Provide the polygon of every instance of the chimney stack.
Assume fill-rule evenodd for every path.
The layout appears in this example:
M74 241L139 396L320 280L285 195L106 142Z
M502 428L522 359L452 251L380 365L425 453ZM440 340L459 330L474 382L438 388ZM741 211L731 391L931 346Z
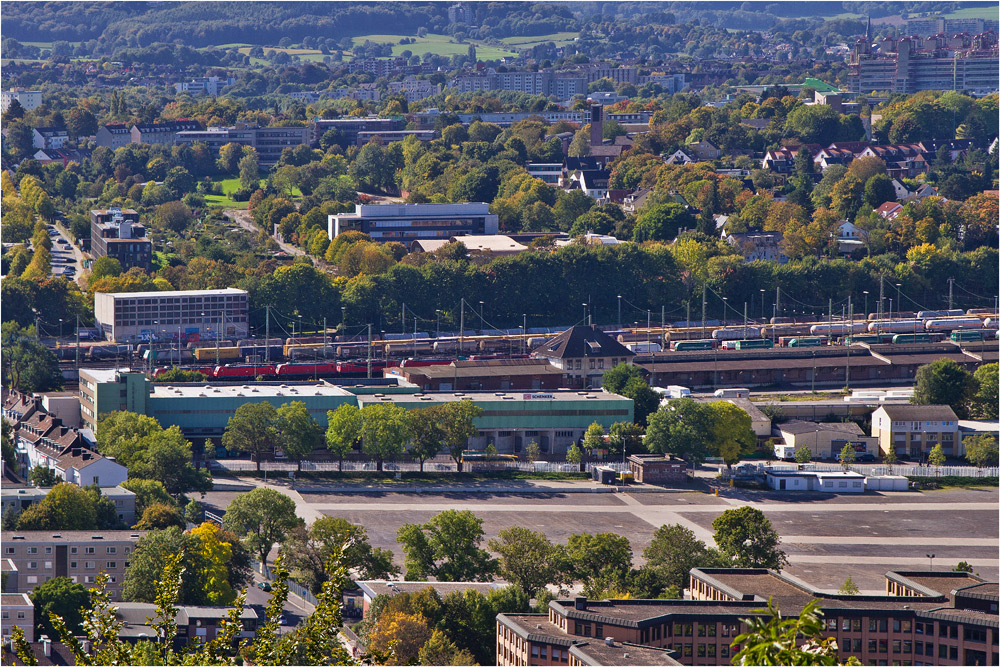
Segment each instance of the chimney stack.
M603 107L599 104L592 104L590 108L590 137L591 147L603 145Z

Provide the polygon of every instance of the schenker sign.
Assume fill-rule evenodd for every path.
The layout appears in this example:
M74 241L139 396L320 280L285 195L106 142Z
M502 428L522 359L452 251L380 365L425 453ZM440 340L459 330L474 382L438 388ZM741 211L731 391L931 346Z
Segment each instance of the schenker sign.
M523 400L554 400L554 395L549 393L524 393L523 396Z

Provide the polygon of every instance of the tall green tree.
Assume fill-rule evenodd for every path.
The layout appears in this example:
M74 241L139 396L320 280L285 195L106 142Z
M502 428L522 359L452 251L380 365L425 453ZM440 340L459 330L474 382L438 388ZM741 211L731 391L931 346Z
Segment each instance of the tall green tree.
M406 409L390 402L365 405L361 410L362 423L361 430L363 452L375 459L378 471L382 471L384 460L393 460L403 454L406 443L410 436L410 418Z
M1000 397L998 397L998 363L990 363L979 366L973 375L977 388L971 400L973 416L980 419L998 419L998 407L1000 407Z
M421 473L423 472L425 461L435 456L440 452L445 435L442 426L442 405L435 405L412 411L409 416L410 417L409 430L411 438L409 453L418 459Z
M627 572L632 566L632 551L628 538L611 532L595 534L579 533L570 536L565 548L570 573L575 580L586 582L594 580L607 568Z
M336 554L340 554L344 566L355 576L362 579L385 579L399 573L399 569L395 564L390 550L372 546L365 528L340 517L322 517L307 528L302 524L291 529L282 543L281 552L285 557L294 578L310 588L315 594L328 579L326 563Z
M694 229L696 221L693 215L681 204L674 202L650 205L643 208L637 219L633 234L633 240L638 243L646 241L659 241L668 242L674 240L682 229Z
M780 547L780 537L768 518L758 509L745 506L725 511L714 520L712 525L715 531L714 538L722 554L731 567L781 569L787 565L787 557Z
M647 447L651 452L677 455L691 463L700 463L709 453L709 444L711 436L712 416L707 405L696 402L689 398L673 399L665 406L650 415L645 440Z
M446 510L436 515L424 524L403 524L397 534L397 540L402 546L405 556L406 580L421 580L432 576L441 581L491 581L497 568L497 563L488 552L480 547L484 534L481 520L470 511Z
M703 541L697 539L691 529L678 525L663 525L656 530L650 543L643 552L648 567L654 569L663 579L666 584L681 591L688 586L690 569L698 567L717 567L724 566L724 560L721 554L715 549L707 547Z
M736 462L744 455L752 453L757 441L756 436L752 429L752 421L748 413L741 408L727 401L717 401L707 404L710 424L709 431L709 450L715 455L724 459L727 465L731 465Z
M477 432L475 421L482 413L482 409L470 400L464 399L460 401L450 402L442 407L440 416L441 420L440 424L444 435L443 440L444 445L455 462L460 473L463 468L462 453L467 447L468 439L475 436Z
M550 584L559 584L562 578L560 552L543 533L520 526L513 526L499 532L496 538L489 540L488 548L499 555L499 575L505 580L518 587L531 597L540 589Z
M659 405L660 399L659 395L649 387L643 376L640 368L632 364L622 363L605 372L602 378L602 388L610 392L624 396L633 400L634 423L645 425L649 415L656 410Z
M261 563L266 565L268 554L274 545L284 540L290 530L304 522L296 514L294 500L273 489L257 488L247 493L238 495L227 507L224 517L224 526L245 541L247 547L258 555Z
M42 500L24 510L18 518L18 530L92 530L97 528L97 513L93 497L86 490L76 485L64 482L54 486Z
M81 633L84 615L91 604L90 594L84 586L74 582L69 577L55 577L36 586L30 595L34 608L36 636L46 633L50 638L58 636L48 615L53 614L60 616L72 632Z
M0 337L0 355L2 355L2 370L3 384L9 388L31 393L61 388L62 382L55 354L41 343L36 337L33 327L28 329L22 329L15 321L3 321Z
M358 407L350 404L344 403L335 410L328 411L328 427L325 435L328 449L338 458L339 470L342 471L343 459L353 451L361 436L362 416Z
M276 422L277 442L287 456L296 461L300 472L303 458L310 455L313 451L322 447L324 440L324 434L322 428L309 412L304 402L300 401L293 401L280 406L276 412Z
M978 467L997 466L1000 462L998 452L998 442L996 438L983 434L985 435L972 436L966 437L963 441L966 451L966 458L974 465Z
M277 410L270 402L260 402L258 403L246 403L237 408L233 416L229 419L222 437L223 446L232 451L248 452L255 458L258 473L261 469L261 461L264 455L273 451L277 438Z
M917 369L914 393L910 402L919 405L950 405L959 418L966 418L969 413L969 404L976 391L976 384L972 375L953 360L944 358L940 358Z

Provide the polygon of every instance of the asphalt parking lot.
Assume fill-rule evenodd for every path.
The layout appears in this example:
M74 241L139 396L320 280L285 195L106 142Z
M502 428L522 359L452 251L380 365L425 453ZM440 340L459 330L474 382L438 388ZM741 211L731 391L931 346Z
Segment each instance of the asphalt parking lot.
M995 581L998 575L998 489L951 489L914 493L833 496L811 499L805 496L742 492L738 489L724 489L719 497L706 493L649 493L619 494L561 493L542 494L462 493L293 494L303 516L338 516L365 526L372 544L392 550L400 567L404 559L395 535L402 524L423 522L446 508L469 509L482 519L487 540L509 526L522 526L545 533L553 542L564 543L572 533L611 531L629 537L637 563L659 525L679 523L693 529L699 538L711 542L712 522L723 510L749 503L764 510L778 531L790 562L787 571L821 588L836 589L849 575L864 592L884 592L884 573L889 570L923 570L931 566L927 553L935 554L933 569L951 569L959 560L968 560L982 576ZM239 494L235 492L211 492L205 501L220 509Z

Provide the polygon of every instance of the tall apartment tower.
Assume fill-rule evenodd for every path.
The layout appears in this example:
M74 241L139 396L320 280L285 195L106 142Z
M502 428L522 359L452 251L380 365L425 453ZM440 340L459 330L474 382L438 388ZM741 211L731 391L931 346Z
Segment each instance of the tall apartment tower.
M590 142L592 147L602 145L603 139L603 107L599 104L592 104L590 108Z

